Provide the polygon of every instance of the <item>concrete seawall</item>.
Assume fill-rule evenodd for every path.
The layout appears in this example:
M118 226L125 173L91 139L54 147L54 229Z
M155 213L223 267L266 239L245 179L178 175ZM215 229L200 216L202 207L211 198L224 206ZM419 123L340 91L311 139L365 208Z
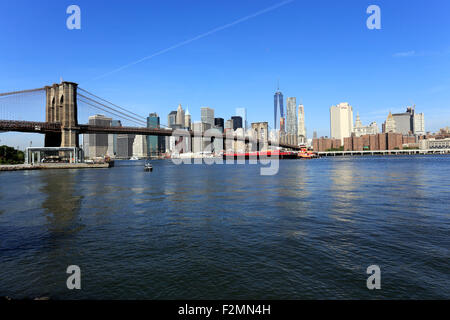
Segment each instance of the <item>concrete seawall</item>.
M9 171L32 170L37 170L60 169L79 169L100 168L110 168L112 165L108 163L102 164L98 164L76 163L72 164L66 163L68 164L52 163L48 163L44 164L42 163L33 165L29 164L9 165L0 165L0 171Z

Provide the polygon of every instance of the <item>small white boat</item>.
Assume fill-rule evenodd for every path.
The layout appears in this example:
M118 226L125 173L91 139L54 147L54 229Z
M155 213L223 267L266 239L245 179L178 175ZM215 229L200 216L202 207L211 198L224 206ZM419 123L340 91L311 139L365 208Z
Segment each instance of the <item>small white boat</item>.
M133 161L139 160L139 158L135 156L133 156L129 159Z
M146 163L144 166L144 171L151 172L153 169L152 165L150 163Z

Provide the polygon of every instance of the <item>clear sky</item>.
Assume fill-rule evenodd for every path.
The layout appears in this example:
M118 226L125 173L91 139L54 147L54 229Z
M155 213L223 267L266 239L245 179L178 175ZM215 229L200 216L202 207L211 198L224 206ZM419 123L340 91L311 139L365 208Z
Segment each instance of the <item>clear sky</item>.
M238 107L247 107L249 122L268 121L273 127L273 96L279 80L284 97L297 97L297 103L304 102L308 137L316 129L319 135L329 135L329 106L342 102L349 102L365 124L375 120L381 126L389 111L402 113L407 105L416 104L417 112L425 112L426 131L433 131L450 124L450 0L399 0L379 1L349 0L341 1L225 0L146 1L66 0L0 1L0 92L39 87L63 80L79 83L81 87L143 115L157 111L163 124L167 122L167 114L181 103L184 108L188 107L194 121L200 119L200 106L214 107L217 117L230 118ZM381 30L368 30L366 8L373 3L381 7ZM75 4L81 8L81 30L67 30L67 6ZM32 138L23 134L2 133L0 144L21 145ZM18 111L25 120L33 120L29 111ZM142 62L129 65L146 57Z

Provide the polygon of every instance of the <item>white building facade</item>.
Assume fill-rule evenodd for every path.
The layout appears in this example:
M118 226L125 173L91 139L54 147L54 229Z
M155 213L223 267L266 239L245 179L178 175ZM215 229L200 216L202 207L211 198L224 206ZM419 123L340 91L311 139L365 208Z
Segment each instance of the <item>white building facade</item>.
M341 103L337 105L330 108L330 137L336 139L340 139L342 144L344 143L344 138L350 137L353 131L353 108L349 104L345 102L346 103Z

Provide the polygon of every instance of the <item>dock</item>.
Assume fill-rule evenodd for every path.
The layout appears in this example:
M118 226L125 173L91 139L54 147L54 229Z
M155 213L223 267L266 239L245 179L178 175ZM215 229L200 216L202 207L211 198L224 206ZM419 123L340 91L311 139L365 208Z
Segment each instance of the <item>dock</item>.
M317 155L321 157L348 156L381 155L427 155L446 154L450 154L450 149L402 149L400 150L381 150L347 151L331 151L317 152Z

